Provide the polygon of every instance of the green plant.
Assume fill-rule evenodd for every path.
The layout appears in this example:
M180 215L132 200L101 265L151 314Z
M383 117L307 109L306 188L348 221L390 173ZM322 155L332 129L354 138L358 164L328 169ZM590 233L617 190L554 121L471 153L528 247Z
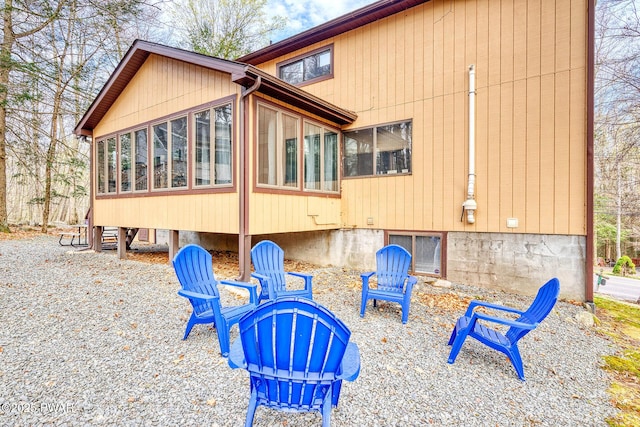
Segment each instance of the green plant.
M616 263L613 269L613 274L618 274L622 273L622 276L626 276L629 274L636 275L635 265L627 255L620 257Z

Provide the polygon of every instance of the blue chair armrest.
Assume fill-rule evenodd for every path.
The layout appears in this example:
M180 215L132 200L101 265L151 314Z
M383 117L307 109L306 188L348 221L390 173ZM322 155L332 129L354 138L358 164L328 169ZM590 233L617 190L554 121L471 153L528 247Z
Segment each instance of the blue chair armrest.
M286 274L304 279L304 288L307 290L311 292L312 290L312 278L313 276L311 274L295 272L287 272Z
M220 280L220 283L223 284L243 288L249 290L249 299L250 303L256 304L258 299L257 294L257 286L254 284L246 282L233 281L229 280Z
M305 273L295 272L287 272L287 274L307 279L311 279L313 276L313 275Z
M177 294L186 298L191 299L206 301L206 302L215 300L219 298L219 297L211 295L203 294L196 292L184 290L179 290Z
M368 282L371 277L377 273L375 272L367 272L361 274L361 278L364 286L364 284L367 284L368 287Z
M251 275L251 277L258 279L261 282L265 280L268 280L268 277L258 273L252 272Z
M359 376L360 368L360 354L359 349L356 343L350 342L347 345L341 364L341 373L336 377L339 379L343 379L349 381L353 381Z
M501 318L496 317L487 315L482 313L475 312L472 316L471 321L472 324L476 322L476 319L486 320L491 322L519 328L532 330L538 326L538 323L527 323L519 322L514 320Z
M407 279L407 284L406 293L409 294L411 293L413 287L417 282L418 281L417 277L409 275Z
M266 276L253 272L250 276L258 280L263 290L266 288L268 292L269 298L270 299L274 299L275 297L275 290L273 289L273 285L270 279Z
M246 362L244 358L244 354L241 339L237 338L233 343L228 356L228 362L229 366L233 369L240 368L246 368Z
M477 307L484 307L503 311L512 313L521 314L525 313L523 311L513 308L505 306L478 300L472 300L469 305L465 314L465 316L469 317L473 314L473 310Z

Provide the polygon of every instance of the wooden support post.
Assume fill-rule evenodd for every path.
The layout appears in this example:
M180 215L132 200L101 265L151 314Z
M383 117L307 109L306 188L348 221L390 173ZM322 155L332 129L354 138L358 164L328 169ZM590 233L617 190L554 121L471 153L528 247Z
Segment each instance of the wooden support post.
M126 243L127 235L127 228L123 227L118 227L117 243L117 247L118 255L119 259L126 259L127 255L126 251L127 247L127 241Z
M177 230L169 230L169 265L172 265L172 261L179 249L179 231Z
M94 248L95 252L102 252L102 241L103 227L101 226L97 226L93 228L94 232L94 240L93 238Z

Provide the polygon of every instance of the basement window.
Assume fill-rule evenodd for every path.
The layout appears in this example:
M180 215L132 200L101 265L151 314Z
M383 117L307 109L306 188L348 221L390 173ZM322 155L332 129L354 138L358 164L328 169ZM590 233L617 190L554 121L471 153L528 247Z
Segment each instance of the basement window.
M388 244L396 244L406 249L412 256L412 265L411 270L415 273L420 273L440 277L445 277L444 267L442 261L442 253L445 240L443 233L415 233L389 232L388 237Z

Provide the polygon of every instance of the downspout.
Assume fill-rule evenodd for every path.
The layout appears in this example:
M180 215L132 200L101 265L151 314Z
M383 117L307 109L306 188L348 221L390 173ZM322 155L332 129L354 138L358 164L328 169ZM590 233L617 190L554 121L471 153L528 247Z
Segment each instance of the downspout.
M471 224L475 223L474 213L477 208L474 191L475 185L475 67L472 63L469 67L469 139L468 137L469 153L468 182L467 199L463 204L463 218L464 216L465 209L467 213L467 223Z
M248 96L260 87L262 80L259 75L251 87L242 90L239 104L241 123L239 129L240 135L239 154L241 166L238 176L239 176L239 245L238 249L239 263L239 275L237 280L244 281L248 281L250 277L250 259L251 237L249 233L249 183L248 174L250 170L249 155L249 139L247 136L249 125L249 119Z

